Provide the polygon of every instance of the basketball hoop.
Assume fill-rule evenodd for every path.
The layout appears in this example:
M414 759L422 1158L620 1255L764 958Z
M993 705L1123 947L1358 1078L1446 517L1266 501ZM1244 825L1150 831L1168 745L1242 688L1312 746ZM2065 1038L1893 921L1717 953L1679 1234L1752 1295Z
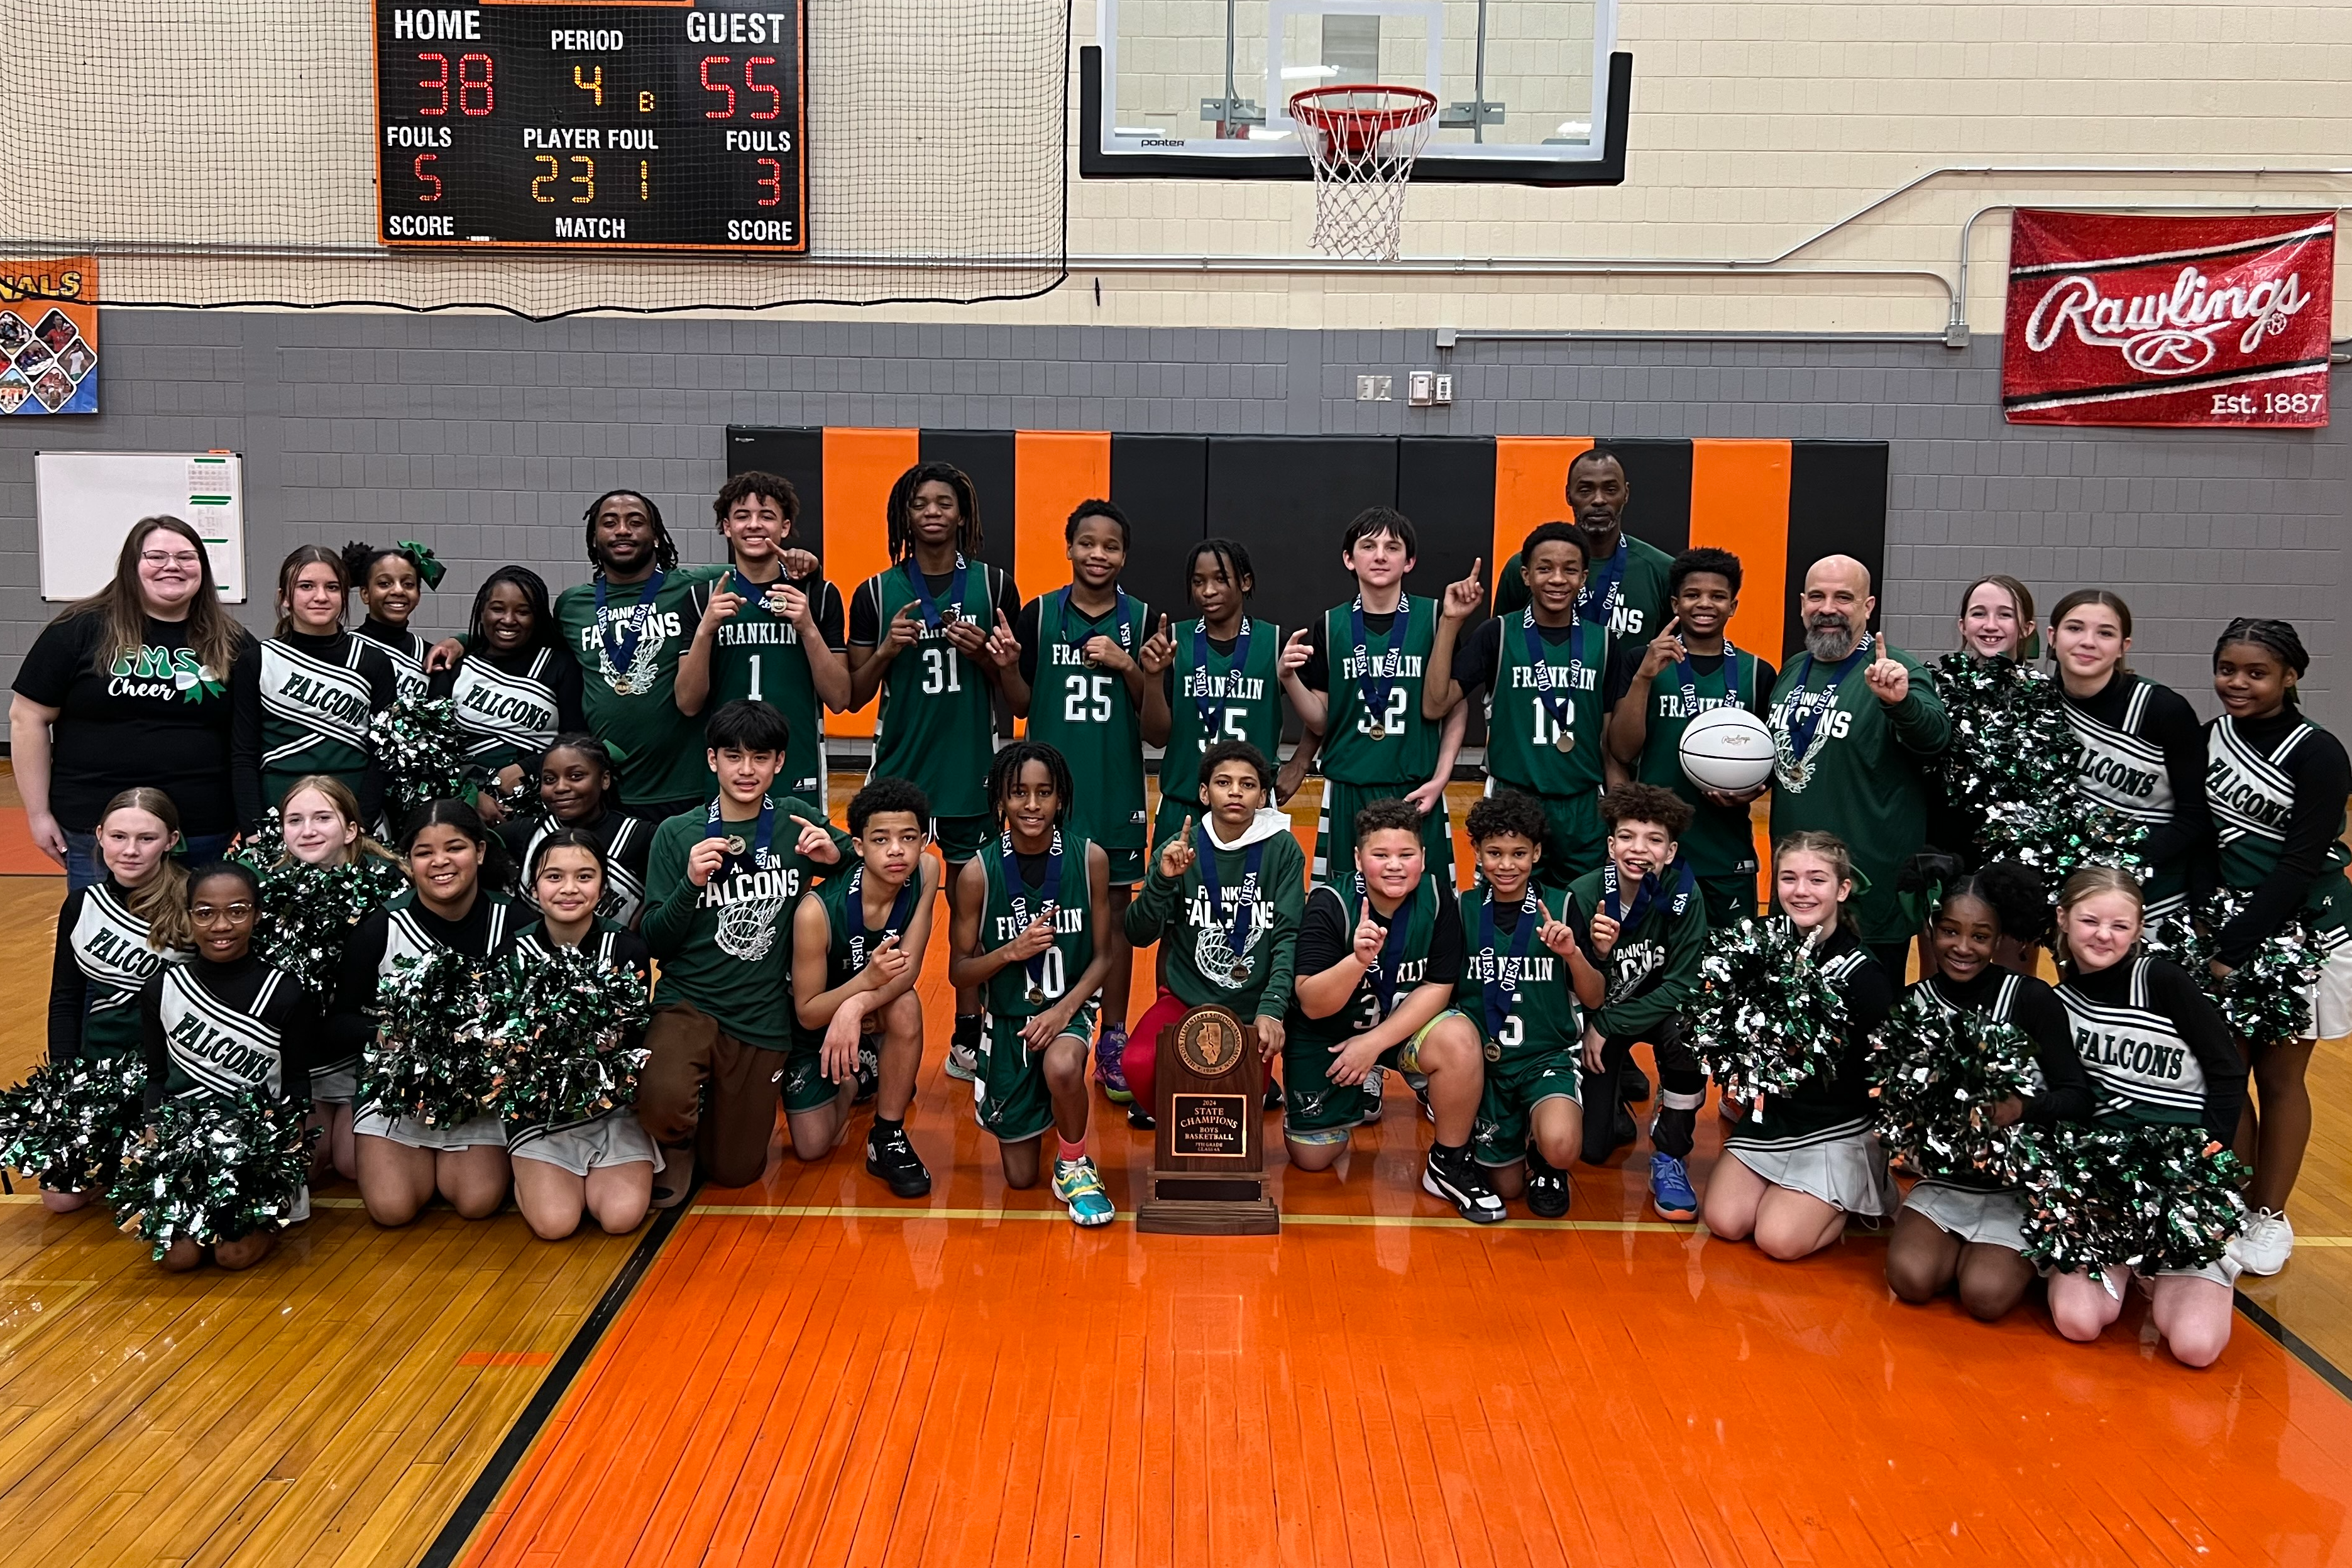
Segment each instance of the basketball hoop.
M1433 94L1418 89L1371 85L1341 85L1307 89L1292 96L1289 105L1312 163L1318 210L1310 243L1331 256L1388 262L1398 258L1404 191L1416 160L1435 128L1437 99Z

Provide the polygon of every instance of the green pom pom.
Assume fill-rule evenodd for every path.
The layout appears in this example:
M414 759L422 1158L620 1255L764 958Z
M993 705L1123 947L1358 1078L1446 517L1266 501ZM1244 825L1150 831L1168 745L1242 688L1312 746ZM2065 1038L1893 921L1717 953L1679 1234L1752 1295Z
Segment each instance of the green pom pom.
M1784 917L1759 921L1749 919L1713 934L1701 965L1701 988L1683 1014L1692 1045L1727 1101L1748 1105L1762 1096L1786 1094L1817 1075L1835 1071L1843 1038L1849 1022L1843 997L1814 963L1810 939Z
M2201 1269L2217 1261L2243 1226L2247 1209L2238 1189L2250 1174L2244 1164L2194 1125L2144 1124L2116 1128L2074 1125L2022 1131L2016 1141L2020 1182L2028 1211L2022 1223L2025 1260L2043 1267L2103 1278L2109 1268L2127 1268L2143 1273Z
M2229 1027L2251 1052L2313 1036L2314 1023L2308 996L2328 957L2305 912L2300 910L2226 977L2212 974L2213 939L2245 906L2252 894L2223 888L2213 893L2198 912L2178 911L2149 924L2144 938L2150 951L2165 956L2189 972L2221 1012Z
M482 961L439 948L420 960L401 959L378 986L378 1030L363 1054L357 1103L441 1130L460 1126L494 1110L503 1088L501 1061L488 1039L488 998Z
M141 1051L50 1060L35 1069L20 1085L0 1092L0 1165L37 1175L54 1189L79 1191L105 1187L114 1177L126 1142L142 1128L146 1067Z
M636 971L625 966L605 967L580 949L561 948L505 967L491 980L488 998L492 1046L504 1061L500 1111L510 1122L562 1125L590 1119L635 1102L636 1076L649 1054L640 1042L649 1016L649 992Z
M317 997L331 997L338 982L340 967L352 928L407 885L398 863L370 854L344 865L317 866L283 857L259 869L261 916L255 936L256 953L267 963L289 974Z
M2003 1101L2040 1091L2041 1076L2032 1040L2015 1026L1972 1014L1950 1012L1916 989L1902 998L1872 1039L1869 1063L1874 1126L1891 1159L1922 1177L1977 1177L2013 1185L2015 1128L1994 1125L1994 1111Z
M432 800L451 798L469 800L486 785L467 756L452 699L404 697L372 719L369 728L369 742L384 785L387 803L395 821Z
M293 1220L306 1194L310 1145L317 1134L295 1105L246 1091L232 1096L207 1094L167 1100L124 1151L121 1170L108 1195L122 1228L151 1241L159 1260L173 1241L184 1239L207 1247L283 1228Z
M1948 796L1969 822L1980 862L2013 859L2037 871L2053 898L2066 877L2084 865L2109 865L2145 875L2140 852L2147 828L2081 796L2075 785L2082 748L2064 711L2060 688L2045 673L2008 660L1987 660L1963 651L1938 659L1932 674L1951 725L1952 737L1943 762Z

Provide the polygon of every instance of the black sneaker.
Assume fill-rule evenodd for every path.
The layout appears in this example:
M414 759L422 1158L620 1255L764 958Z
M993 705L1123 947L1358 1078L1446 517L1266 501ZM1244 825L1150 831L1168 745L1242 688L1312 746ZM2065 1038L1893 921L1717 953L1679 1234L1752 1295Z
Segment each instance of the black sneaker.
M1433 1146L1425 1164L1422 1184L1425 1191L1452 1204L1463 1218L1477 1225L1502 1221L1507 1217L1502 1201L1493 1191L1486 1172L1475 1162L1467 1149L1448 1153Z
M861 1105L873 1101L878 1092L878 1051L869 1040L861 1040L858 1051L854 1103Z
M1538 1151L1531 1147L1528 1151L1525 1197L1531 1214L1539 1218L1556 1219L1565 1217L1570 1208L1571 1192L1567 1175L1546 1162Z
M1649 1099L1652 1089L1651 1082L1636 1063L1627 1061L1619 1071L1620 1096L1622 1102L1630 1103L1641 1103Z
M902 1124L886 1134L878 1130L869 1134L866 1155L866 1172L884 1180L895 1197L910 1199L929 1195L933 1185L930 1175L910 1145Z
M1285 1092L1280 1082L1269 1075L1267 1079L1262 1101L1262 1109L1266 1112L1281 1111L1285 1104Z
M1128 1104L1125 1109L1127 1124L1131 1129L1148 1131L1156 1129L1156 1122L1153 1116L1145 1110L1139 1101Z

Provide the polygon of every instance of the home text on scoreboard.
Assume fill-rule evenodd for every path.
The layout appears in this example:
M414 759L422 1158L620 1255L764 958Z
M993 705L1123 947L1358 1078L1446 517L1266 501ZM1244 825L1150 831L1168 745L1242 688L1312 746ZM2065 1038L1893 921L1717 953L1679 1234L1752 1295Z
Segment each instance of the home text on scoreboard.
M546 4L530 0L430 5L376 0L375 19L381 243L400 246L532 246L591 251L698 249L795 256L807 250L803 0L693 0L693 4Z

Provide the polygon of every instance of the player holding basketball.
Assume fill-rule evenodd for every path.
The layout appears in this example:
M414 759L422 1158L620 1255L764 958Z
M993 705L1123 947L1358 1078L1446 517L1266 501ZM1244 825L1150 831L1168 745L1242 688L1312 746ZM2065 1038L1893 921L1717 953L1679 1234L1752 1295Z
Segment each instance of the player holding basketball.
M1066 552L1073 569L1070 585L1038 596L1018 616L1019 665L1003 677L1014 713L1027 718L1029 737L1059 750L1070 768L1076 793L1069 805L1072 829L1105 852L1109 866L1109 924L1102 935L1108 964L1094 1074L1114 1103L1133 1100L1122 1070L1132 971L1124 918L1134 884L1143 876L1146 818L1140 716L1148 679L1140 658L1150 617L1149 607L1119 586L1131 538L1125 513L1108 500L1080 501L1065 522Z
M1108 944L1099 938L1108 916L1109 861L1104 851L1065 827L1076 791L1066 763L1052 747L1023 739L998 751L988 774L986 799L998 814L1001 831L956 872L962 885L952 905L950 982L986 996L988 1004L978 1055L974 1101L981 1127L997 1138L1006 1186L1025 1190L1039 1180L1043 1136L1055 1133L1053 1190L1082 1228L1108 1225L1116 1211L1086 1146L1089 1103L1086 1075L1098 990L1108 965Z
M1612 642L1605 625L1586 622L1576 611L1586 566L1584 538L1566 523L1550 522L1532 529L1514 560L1521 562L1534 601L1520 612L1486 620L1457 648L1458 631L1482 606L1485 595L1475 571L1447 588L1433 654L1445 675L1424 691L1425 712L1433 718L1456 711L1468 691L1488 691L1486 765L1489 794L1507 788L1543 802L1551 841L1548 862L1538 873L1549 885L1562 887L1601 862L1603 837L1597 807L1606 768L1601 684Z
M1727 550L1702 547L1675 558L1668 573L1670 619L1650 643L1621 646L1612 656L1607 685L1608 742L1613 760L1637 780L1672 789L1693 807L1693 821L1680 841L1699 883L1711 927L1726 927L1755 914L1759 864L1748 806L1768 786L1735 793L1705 789L1689 780L1680 763L1680 739L1690 720L1702 712L1730 706L1764 718L1777 675L1771 664L1732 646L1726 631L1738 608L1742 572L1739 559Z
M955 873L971 861L993 828L985 785L997 743L993 696L1006 671L1016 669L1020 650L1013 627L1022 612L1017 590L1003 569L973 559L982 539L977 493L969 476L949 464L926 461L906 471L893 486L887 505L887 543L896 565L866 580L852 597L849 632L850 708L881 695L869 778L901 777L922 789L935 813L930 830L950 873L945 881L951 912L961 915L965 880ZM978 987L959 986L948 1071L961 1080L972 1078L982 1027L982 999Z
M840 591L815 572L812 557L790 551L811 564L800 574L788 570L786 544L799 513L798 497L790 483L770 473L746 472L731 476L712 503L718 528L727 541L730 568L716 579L695 585L690 599L697 629L676 673L675 700L681 714L694 715L732 700L764 702L784 715L792 729L781 785L786 793L824 807L828 796L824 754L824 714L847 710L851 685L844 653L844 612Z
M1565 496L1590 552L1590 567L1579 601L1579 616L1605 629L1613 637L1638 642L1656 634L1665 617L1670 558L1654 547L1622 532L1622 519L1632 494L1622 455L1605 444L1597 444L1571 459L1566 476ZM1498 570L1496 588L1496 614L1503 617L1524 610L1531 602L1533 583L1517 570L1522 559L1516 555Z

